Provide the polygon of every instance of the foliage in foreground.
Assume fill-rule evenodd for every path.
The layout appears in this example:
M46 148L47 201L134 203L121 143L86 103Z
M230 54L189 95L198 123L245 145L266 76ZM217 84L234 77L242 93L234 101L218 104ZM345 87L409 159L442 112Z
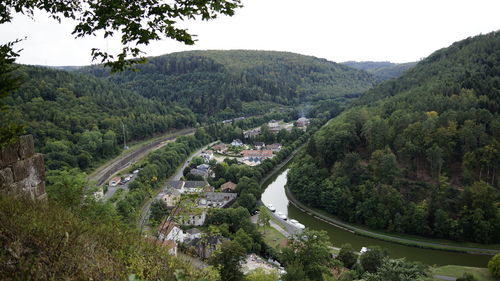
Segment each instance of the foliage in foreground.
M498 254L496 254L488 263L488 268L492 275L497 278L500 278L500 253Z
M186 280L196 280L207 277L207 280L217 280L208 278L209 271L193 270L190 266L167 254L167 249L140 238L137 233L125 227L119 219L106 216L105 221L101 216L87 210L106 208L100 203L82 202L82 208L72 212L52 201L46 202L35 202L21 198L15 198L5 195L0 195L0 244L4 245L0 249L0 280L126 280L131 273L141 279L152 280L175 280L175 270L183 270L186 274Z

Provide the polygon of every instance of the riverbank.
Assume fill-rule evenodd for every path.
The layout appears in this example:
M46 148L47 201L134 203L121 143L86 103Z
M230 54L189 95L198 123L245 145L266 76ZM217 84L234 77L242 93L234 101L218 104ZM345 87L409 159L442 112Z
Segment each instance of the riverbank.
M467 267L463 266L449 265L438 267L434 267L430 270L434 276L436 280L445 280L443 279L436 278L436 276L443 276L455 278L461 277L465 273L472 274L477 281L494 281L498 280L493 277L487 268Z
M457 245L447 244L436 242L427 242L431 239L426 239L427 241L409 239L394 235L390 235L366 229L346 223L331 215L323 211L307 206L296 199L285 185L285 192L290 203L300 210L315 218L331 225L337 227L355 234L393 243L402 244L402 245L428 249L450 251L471 254L476 254L495 255L496 253L500 253L500 249L494 249L474 247L469 247Z

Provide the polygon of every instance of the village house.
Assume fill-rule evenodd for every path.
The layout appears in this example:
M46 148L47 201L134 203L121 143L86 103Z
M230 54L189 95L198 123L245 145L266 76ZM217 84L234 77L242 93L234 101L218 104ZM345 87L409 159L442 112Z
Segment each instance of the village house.
M224 208L229 206L235 201L237 197L236 193L213 192L206 192L203 196L198 202L198 206L204 208Z
M221 185L220 188L221 192L234 192L237 186L238 185L230 181Z
M166 204L167 208L172 208L176 206L179 201L181 196L181 192L180 191L176 189L171 188L161 193L157 196Z
M232 141L231 144L232 146L236 147L240 147L244 145L242 141L240 139L236 139Z
M269 130L270 129L277 128L281 127L279 125L279 122L275 120L270 120L268 123Z
M255 129L249 130L243 132L245 138L252 138L257 136L260 135L261 131L260 127Z
M193 175L204 177L208 176L207 171L202 170L195 168L194 168L190 170L190 173Z
M207 177L210 173L210 166L206 164L200 164L202 165L198 165L195 169L191 169L190 172L191 174L200 176L205 177Z
M241 153L242 157L243 155L244 160L251 158L258 158L262 161L266 159L274 157L273 156L273 152L270 150L243 150Z
M193 228L186 230L184 236L184 241L189 241L198 238L198 239L201 238L202 232L197 228Z
M276 153L280 151L282 147L282 145L278 143L273 143L275 144L267 145L266 148L267 150L271 150L274 153Z
M185 181L184 184L184 189L186 193L198 193L203 192L207 187L208 189L209 185L207 182L203 181Z
M158 238L163 241L168 240L176 241L181 243L184 242L184 233L182 229L174 222L173 221L169 221L159 226Z
M178 190L181 194L184 193L185 190L184 189L185 182L183 181L168 181L166 184L166 188L169 189L171 188L174 189Z
M208 171L210 168L211 167L207 164L201 164L196 167L196 168L200 170Z
M203 191L207 186L209 186L207 182L203 181L168 181L166 185L167 190L168 189L174 189L178 190L181 194L188 193L199 193Z
M215 152L222 154L225 154L227 152L227 148L226 144L221 143L221 144L214 145L212 148Z
M198 226L202 226L204 224L206 217L206 211L202 210L197 210L188 215L182 217L182 221L184 225Z
M300 117L296 122L296 126L300 128L306 127L310 124L310 120L304 117Z
M259 150L265 147L267 145L263 142L255 142L254 145L255 149L258 149Z
M200 155L203 159L206 162L204 163L208 163L211 160L213 159L213 151L211 150L206 150L202 151L201 155Z

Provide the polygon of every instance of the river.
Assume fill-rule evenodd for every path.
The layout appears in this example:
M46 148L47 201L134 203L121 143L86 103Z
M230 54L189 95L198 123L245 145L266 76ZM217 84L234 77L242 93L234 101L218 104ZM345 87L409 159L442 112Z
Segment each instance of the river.
M487 255L478 255L436 250L411 247L358 235L336 227L317 219L298 209L292 204L290 204L284 189L287 179L288 169L286 165L280 172L266 182L266 189L262 196L262 200L264 204L273 204L277 211L280 211L292 219L296 219L307 227L316 230L325 230L330 238L332 243L336 247L340 247L345 243L350 243L357 252L364 246L370 246L377 245L388 249L391 257L397 258L406 257L407 260L418 261L431 265L445 265L449 264L476 267L487 267L487 263L491 256Z

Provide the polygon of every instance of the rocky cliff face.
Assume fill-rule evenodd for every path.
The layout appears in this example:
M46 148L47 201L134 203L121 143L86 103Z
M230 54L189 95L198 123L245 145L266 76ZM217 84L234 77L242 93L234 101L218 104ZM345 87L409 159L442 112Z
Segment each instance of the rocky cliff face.
M43 155L34 152L34 143L32 134L31 135L21 136L17 142L7 146L0 151L0 192L12 194L24 195L34 199L40 199L45 198L45 173Z

